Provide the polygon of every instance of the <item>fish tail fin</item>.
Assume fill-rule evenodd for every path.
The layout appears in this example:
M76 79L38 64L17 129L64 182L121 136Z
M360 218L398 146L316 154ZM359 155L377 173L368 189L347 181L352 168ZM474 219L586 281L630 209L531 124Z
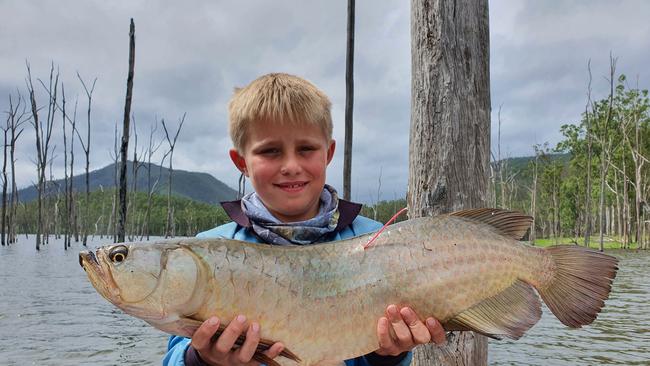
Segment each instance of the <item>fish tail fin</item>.
M584 247L573 245L562 245L550 247L546 249L553 259L555 267L551 280L537 289L543 300L555 316L564 324L574 329L593 322L604 305L604 301L608 298L613 280L616 274L618 260L612 256Z

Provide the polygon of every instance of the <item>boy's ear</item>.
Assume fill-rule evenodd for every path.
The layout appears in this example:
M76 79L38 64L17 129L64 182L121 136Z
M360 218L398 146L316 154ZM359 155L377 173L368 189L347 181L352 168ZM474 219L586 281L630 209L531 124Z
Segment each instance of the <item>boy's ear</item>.
M230 149L229 152L230 157L232 161L239 171L243 173L244 175L248 176L247 168L246 166L246 162L243 156L240 155L236 149Z
M332 139L328 148L327 155L327 163L328 165L331 161L334 155L336 145L336 141L333 139Z

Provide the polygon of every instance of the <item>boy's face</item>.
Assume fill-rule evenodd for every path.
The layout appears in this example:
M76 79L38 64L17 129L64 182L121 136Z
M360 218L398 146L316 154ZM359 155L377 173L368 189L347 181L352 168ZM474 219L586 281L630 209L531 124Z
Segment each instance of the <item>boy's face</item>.
M267 208L275 217L283 222L294 222L306 220L315 217L318 212L320 201L320 196L324 186L326 177L326 168L333 156L335 148L335 140L328 140L321 128L315 124L304 123L297 125L275 123L271 121L255 122L247 132L246 145L243 152L238 152L234 149L230 150L230 156L235 164L249 179L255 191Z

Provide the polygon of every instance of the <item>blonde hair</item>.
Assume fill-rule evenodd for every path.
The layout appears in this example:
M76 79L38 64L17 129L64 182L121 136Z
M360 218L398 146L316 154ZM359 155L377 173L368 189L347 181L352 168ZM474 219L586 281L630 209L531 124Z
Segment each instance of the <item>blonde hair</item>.
M248 129L255 123L263 122L300 124L305 123L315 124L321 127L327 139L332 140L331 102L324 92L308 81L299 77L283 73L271 73L258 78L243 88L236 88L229 104L229 133L234 146L237 151L242 152L245 147Z

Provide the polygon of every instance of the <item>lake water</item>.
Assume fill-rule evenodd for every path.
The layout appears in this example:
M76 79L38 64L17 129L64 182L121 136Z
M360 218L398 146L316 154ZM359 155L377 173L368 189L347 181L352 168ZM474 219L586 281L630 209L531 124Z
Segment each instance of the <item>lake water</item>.
M62 242L53 240L39 252L35 252L33 239L22 236L17 244L7 247L0 247L0 365L141 365L160 364L166 345L167 335L137 319L126 315L99 296L90 284L78 261L79 244L64 252ZM489 341L489 364L494 365L650 365L650 252L614 252L620 259L619 270L610 298L596 322L586 328L574 330L566 328L546 310L540 322L519 341ZM92 248L104 244L108 241L97 238L88 245Z

